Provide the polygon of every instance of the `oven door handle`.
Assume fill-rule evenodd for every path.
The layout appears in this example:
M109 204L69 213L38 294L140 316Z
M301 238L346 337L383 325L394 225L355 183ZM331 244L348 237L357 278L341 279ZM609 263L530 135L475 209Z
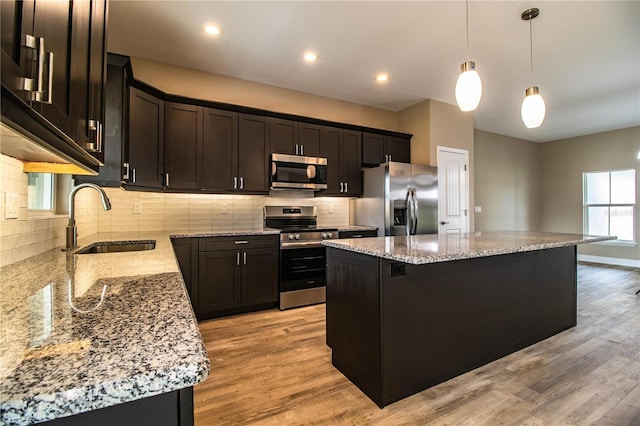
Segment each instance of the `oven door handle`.
M292 242L282 243L281 245L281 249L284 250L290 249L305 248L324 247L320 242L314 241L310 241L312 242Z

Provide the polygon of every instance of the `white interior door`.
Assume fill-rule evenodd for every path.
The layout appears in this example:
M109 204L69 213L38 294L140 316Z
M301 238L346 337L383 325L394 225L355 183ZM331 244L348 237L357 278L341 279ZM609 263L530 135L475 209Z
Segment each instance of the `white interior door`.
M437 153L438 177L439 233L464 233L469 231L469 200L468 151L457 149L437 146Z

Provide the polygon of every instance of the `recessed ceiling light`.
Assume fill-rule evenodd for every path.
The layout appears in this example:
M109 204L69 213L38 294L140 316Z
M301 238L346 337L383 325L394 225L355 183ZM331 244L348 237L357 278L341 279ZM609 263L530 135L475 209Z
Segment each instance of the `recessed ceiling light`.
M222 31L218 26L212 25L207 25L205 28L205 32L211 35L219 35L223 32Z
M379 83L387 82L389 79L390 78L388 74L384 73L379 73L374 78L376 82L381 82Z
M304 52L303 59L307 62L314 62L318 59L318 55L314 52L306 52L305 54Z

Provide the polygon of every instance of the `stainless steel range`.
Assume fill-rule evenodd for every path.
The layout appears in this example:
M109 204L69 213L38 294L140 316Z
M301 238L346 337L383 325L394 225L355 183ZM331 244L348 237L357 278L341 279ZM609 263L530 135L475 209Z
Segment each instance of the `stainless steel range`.
M338 239L338 230L334 228L317 227L317 208L312 206L264 206L264 223L265 227L281 229L280 279L279 284L280 299L279 306L281 310L325 302L326 298L325 281L325 270L326 264L325 247L321 245L322 240Z

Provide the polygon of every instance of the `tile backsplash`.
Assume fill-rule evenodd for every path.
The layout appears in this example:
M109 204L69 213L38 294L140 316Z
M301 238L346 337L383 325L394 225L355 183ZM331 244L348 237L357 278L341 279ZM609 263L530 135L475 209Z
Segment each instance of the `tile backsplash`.
M269 196L241 195L180 194L126 191L116 188L104 188L113 205L110 211L103 211L97 192L85 188L76 194L76 221L79 236L87 236L99 232L128 232L151 231L190 232L206 231L212 229L226 230L236 228L261 228L263 223L263 206L268 205L312 205L318 207L318 221L320 225L341 226L349 224L350 208L348 199L336 197L313 197L312 193L300 191L275 191ZM22 170L22 164L19 160L0 154L0 267L37 255L51 249L64 246L66 228L68 221L67 215L47 215L35 216L27 212L27 196L28 176ZM18 194L19 210L18 219L4 219L6 193Z
M263 223L263 206L268 205L312 205L318 207L318 224L340 226L349 224L349 199L334 197L313 198L313 194L295 191L274 193L270 196L242 195L180 194L125 191L115 188L105 188L112 204L112 210L108 211L98 210L98 228L100 232L125 231L152 231L195 232L213 229L225 230L235 228L261 228Z

